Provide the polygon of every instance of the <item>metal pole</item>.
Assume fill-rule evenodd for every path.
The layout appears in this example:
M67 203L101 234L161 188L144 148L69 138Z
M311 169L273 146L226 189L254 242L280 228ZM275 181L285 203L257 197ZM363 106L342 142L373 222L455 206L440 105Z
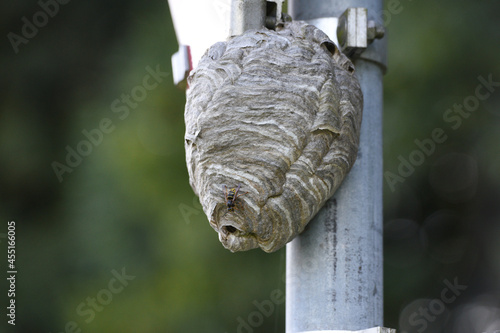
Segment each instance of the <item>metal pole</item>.
M263 28L265 24L266 10L266 0L232 0L231 5L231 13L230 36L242 35L247 30Z
M357 161L337 192L308 226L303 233L287 245L286 333L290 333L320 330L341 330L354 331L368 329L383 325L383 272L382 233L382 127L383 89L382 82L385 58L385 40L377 40L354 62L364 97L364 106L360 146ZM339 17L348 7L363 7L368 9L368 19L381 23L382 0L290 0L289 5L289 12L294 20L310 21L322 17ZM324 31L333 39L337 31Z

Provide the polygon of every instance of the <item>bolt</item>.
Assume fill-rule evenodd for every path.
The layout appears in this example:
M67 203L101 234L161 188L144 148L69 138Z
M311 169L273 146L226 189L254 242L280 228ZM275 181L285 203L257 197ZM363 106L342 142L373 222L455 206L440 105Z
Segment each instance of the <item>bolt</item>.
M369 22L368 20L367 31L367 38L369 43L372 43L375 39L379 39L383 38L385 34L385 30L383 26L379 24L372 20L370 20Z

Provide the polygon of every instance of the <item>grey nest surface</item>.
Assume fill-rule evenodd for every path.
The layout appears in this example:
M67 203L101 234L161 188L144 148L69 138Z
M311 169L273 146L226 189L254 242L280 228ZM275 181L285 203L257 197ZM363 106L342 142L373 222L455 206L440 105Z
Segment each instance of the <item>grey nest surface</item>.
M298 21L288 23L275 31L266 29L252 30L214 45L206 52L196 69L190 74L185 113L185 145L187 165L191 186L200 199L203 209L224 247L232 251L243 251L258 247L267 252L275 252L301 232L322 206L334 193L355 162L358 148L363 104L362 93L351 62L322 31L313 26Z

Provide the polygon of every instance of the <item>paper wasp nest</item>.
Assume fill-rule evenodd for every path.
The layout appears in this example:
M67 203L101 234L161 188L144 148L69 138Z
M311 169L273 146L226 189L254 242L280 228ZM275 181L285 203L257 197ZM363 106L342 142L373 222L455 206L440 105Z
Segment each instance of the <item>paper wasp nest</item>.
M362 95L359 84L353 73L353 64L336 47L321 30L301 22L291 22L276 31L265 29L248 31L241 35L213 45L206 53L188 79L189 86L185 114L186 131L185 138L186 157L191 186L198 196L211 225L219 234L219 239L226 248L234 252L259 247L268 253L279 249L301 232L322 206L334 193L356 160L362 114Z

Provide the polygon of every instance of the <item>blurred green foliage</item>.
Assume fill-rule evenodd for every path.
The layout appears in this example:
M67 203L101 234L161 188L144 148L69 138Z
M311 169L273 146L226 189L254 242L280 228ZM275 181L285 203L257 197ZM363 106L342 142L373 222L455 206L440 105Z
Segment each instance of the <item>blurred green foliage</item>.
M66 325L73 322L84 332L236 332L241 321L248 321L258 302L269 299L272 290L284 291L284 249L270 255L258 250L233 255L222 248L188 183L183 146L183 119L184 93L173 86L170 74L125 116L114 111L112 103L142 84L148 67L171 73L170 57L178 48L166 1L137 2L127 1L73 1L59 7L59 12L15 53L7 37L1 42L2 64L0 71L0 219L17 221L17 325L5 332L64 332ZM443 118L445 111L474 93L480 76L500 82L499 1L401 0L402 10L387 21L389 44L389 69L385 78L384 171L397 172L401 156L407 159L417 147L413 140L430 138L433 128L443 128L448 138L393 190L384 181L385 257L385 325L412 332L401 312L415 299L439 297L445 279L457 279L468 286L466 293L451 306L446 318L425 332L457 332L457 317L466 318L467 311L455 310L483 295L500 296L500 225L500 94L495 90L455 131ZM103 118L111 119L113 130L102 135L102 139L60 183L51 165L55 161L65 164L68 146L74 149L86 138L82 131L98 129ZM35 0L0 4L2 36L21 32L24 16L30 18L41 8ZM254 332L284 332L284 305L278 305ZM124 270L132 278L120 292L109 292L114 273ZM460 323L465 332L484 332L488 328ZM92 297L105 302L93 309ZM1 291L7 288L6 280L0 282ZM0 237L2 250L6 242Z

